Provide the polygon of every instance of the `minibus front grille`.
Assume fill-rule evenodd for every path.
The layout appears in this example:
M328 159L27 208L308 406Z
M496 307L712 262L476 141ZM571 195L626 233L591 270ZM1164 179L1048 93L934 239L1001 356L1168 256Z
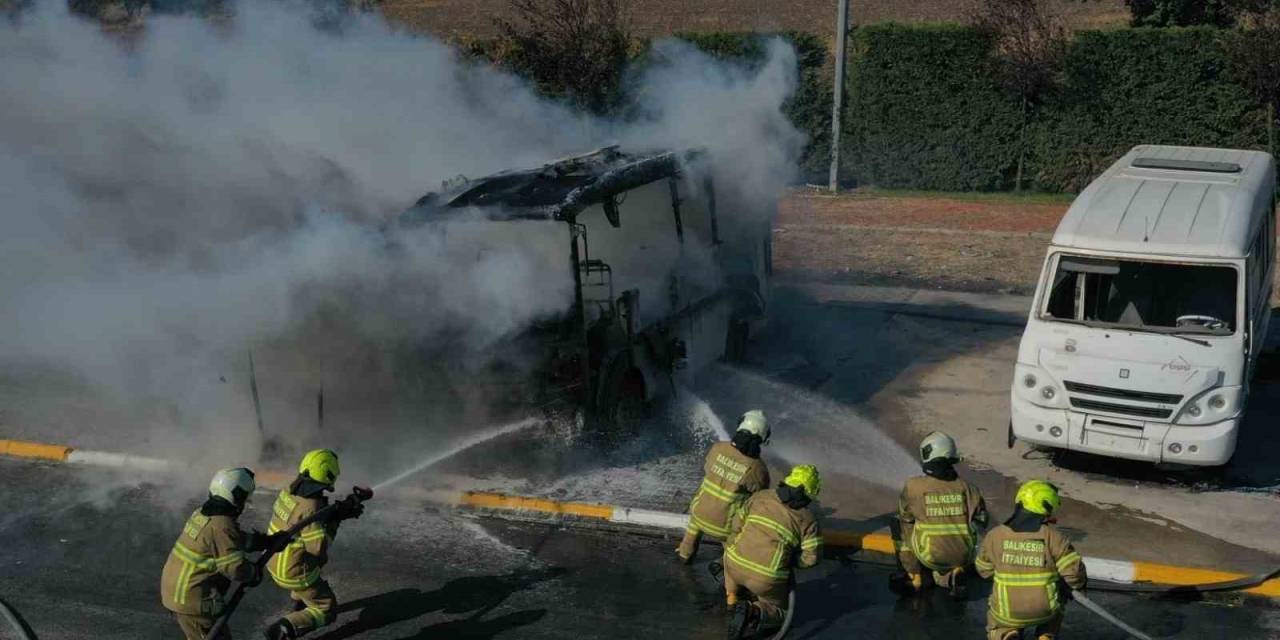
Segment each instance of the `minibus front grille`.
M1081 409L1137 416L1149 418L1166 419L1171 416L1173 410L1150 407L1144 407L1121 405L1073 397L1069 400L1073 407Z
M1177 405L1183 400L1183 395L1139 391L1091 385L1069 381L1065 381L1064 385L1069 392L1128 400L1152 402L1162 404Z

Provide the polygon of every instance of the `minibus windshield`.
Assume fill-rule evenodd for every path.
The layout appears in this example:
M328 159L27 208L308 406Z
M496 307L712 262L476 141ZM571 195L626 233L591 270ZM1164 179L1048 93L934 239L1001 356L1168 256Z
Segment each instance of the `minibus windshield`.
M1236 331L1237 270L1230 266L1162 263L1131 260L1062 255L1053 274L1044 314L1047 318L1098 326L1183 334L1230 335Z

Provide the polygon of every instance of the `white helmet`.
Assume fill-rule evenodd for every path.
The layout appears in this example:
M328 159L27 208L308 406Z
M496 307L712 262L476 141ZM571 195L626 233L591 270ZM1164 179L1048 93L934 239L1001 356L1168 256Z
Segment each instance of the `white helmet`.
M750 410L742 415L740 422L737 428L738 431L745 431L761 438L762 443L766 443L770 440L771 431L765 414L760 410Z
M926 464L932 461L945 459L958 460L956 443L949 435L936 431L927 435L920 444L920 454L921 462Z
M246 468L228 468L217 471L210 482L209 489L210 495L222 498L237 506L243 505L247 499L256 489L256 485L253 472Z

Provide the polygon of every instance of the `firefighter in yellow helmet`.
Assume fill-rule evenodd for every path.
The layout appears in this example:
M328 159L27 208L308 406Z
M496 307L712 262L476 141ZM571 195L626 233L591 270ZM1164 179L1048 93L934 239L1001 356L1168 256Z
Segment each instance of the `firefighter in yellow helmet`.
M746 630L748 635L766 636L777 629L785 618L788 596L794 584L793 569L815 567L821 556L822 538L816 517L808 507L820 492L821 482L818 470L812 465L797 465L775 489L767 489L754 493L733 516L729 540L725 548L723 562L727 604L734 609L730 629ZM740 600L743 590L755 596L753 603Z
M1009 640L1020 638L1024 629L1032 629L1039 640L1055 640L1063 619L1062 595L1057 591L1060 579L1074 590L1084 590L1087 582L1086 570L1081 558L1067 539L1050 524L1052 514L1060 507L1061 501L1056 486L1041 480L1033 480L1022 485L1016 496L1014 513L1006 522L994 528L986 535L974 564L978 574L984 578L994 578L994 586L989 601L987 620L987 640Z
M267 539L262 533L241 531L238 518L256 487L253 472L246 468L230 468L217 471L209 484L208 498L187 520L164 565L160 587L163 606L173 612L187 640L204 640L223 608L224 596L232 580L255 585L261 581L261 576L255 564L245 554L267 548ZM230 634L223 632L218 640L230 639Z
M702 536L706 535L722 541L728 537L731 516L750 495L769 486L770 478L766 465L760 458L761 447L769 442L770 429L767 419L761 410L752 410L744 413L730 442L718 442L712 445L704 460L704 477L689 506L689 522L683 539L676 552L680 561L686 564L692 562Z
M954 439L943 433L933 431L922 440L919 451L924 475L908 479L900 495L898 513L901 530L901 545L897 554L905 572L890 576L890 588L899 594L908 595L922 590L928 582L925 573L929 572L933 583L948 590L954 598L963 599L967 593L964 582L965 571L976 555L977 534L987 527L989 517L983 497L977 488L959 477L955 469L959 457Z
M267 567L273 581L279 586L289 591L295 610L268 627L263 634L270 640L293 639L333 622L336 615L336 595L320 574L328 559L329 548L336 534L339 521L360 516L364 508L357 502L340 501L338 510L330 520L315 522L302 529L295 538L268 562ZM272 509L269 533L285 531L327 505L329 500L323 493L333 490L340 471L338 456L329 449L317 449L307 453L300 462L298 476L277 498Z

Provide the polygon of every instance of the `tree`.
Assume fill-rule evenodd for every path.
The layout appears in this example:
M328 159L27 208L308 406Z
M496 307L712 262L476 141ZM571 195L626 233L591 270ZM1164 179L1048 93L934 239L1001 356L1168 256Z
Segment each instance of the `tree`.
M1028 144L1027 132L1034 114L1046 92L1051 89L1058 74L1069 40L1069 34L1059 17L1048 10L1043 0L980 0L972 14L973 24L991 40L991 64L994 77L1001 87L1021 100L1022 116L1014 190L1021 191Z
M1131 11L1133 26L1152 26L1157 27L1202 25L1224 27L1233 26L1244 17L1265 12L1275 2L1271 0L1124 0Z
M511 0L511 7L517 18L513 21L501 19L495 20L501 34L496 47L495 57L500 64L531 81L545 95L565 98L579 107L597 113L607 112L619 103L623 75L632 44L627 0Z
M1252 14L1242 21L1240 29L1230 34L1225 41L1225 48L1231 69L1237 80L1267 107L1268 151L1274 154L1276 150L1274 129L1277 108L1280 104L1280 6L1264 12Z

